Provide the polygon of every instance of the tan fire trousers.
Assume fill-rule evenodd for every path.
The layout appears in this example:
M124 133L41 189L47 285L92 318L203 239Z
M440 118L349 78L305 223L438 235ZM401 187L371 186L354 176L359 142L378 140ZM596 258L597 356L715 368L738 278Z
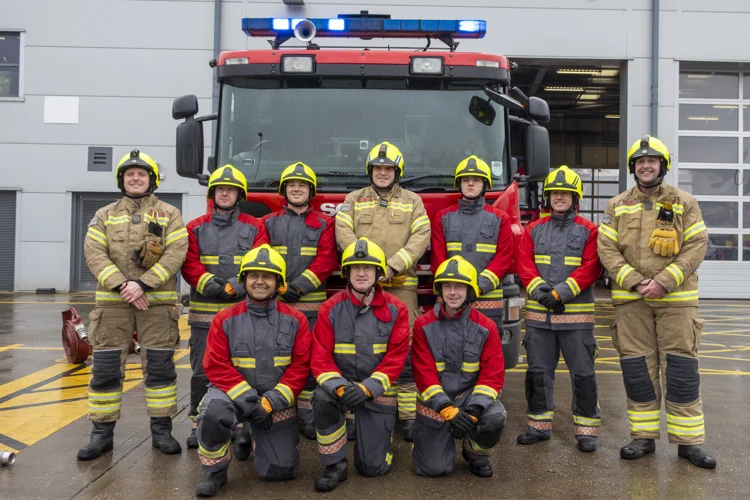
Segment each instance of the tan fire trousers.
M397 394L398 408L398 416L399 420L411 420L416 418L416 411L417 389L412 377L411 366L411 351L407 360L407 364L400 378L398 384L394 384L392 389ZM392 294L404 303L409 313L410 343L414 324L419 314L418 307L417 293L415 290L396 288L385 288L385 291Z

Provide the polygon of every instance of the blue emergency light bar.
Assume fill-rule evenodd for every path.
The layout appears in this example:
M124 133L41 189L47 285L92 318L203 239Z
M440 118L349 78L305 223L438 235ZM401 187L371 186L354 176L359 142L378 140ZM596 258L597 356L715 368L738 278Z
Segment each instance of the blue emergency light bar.
M443 35L449 35L455 39L476 39L483 38L486 33L486 21L482 20L405 20L382 18L364 18L355 18L308 19L316 28L316 37L389 38L421 38L430 37L434 38ZM242 29L249 36L259 37L278 36L293 36L295 27L305 19L297 18L243 18L242 23Z

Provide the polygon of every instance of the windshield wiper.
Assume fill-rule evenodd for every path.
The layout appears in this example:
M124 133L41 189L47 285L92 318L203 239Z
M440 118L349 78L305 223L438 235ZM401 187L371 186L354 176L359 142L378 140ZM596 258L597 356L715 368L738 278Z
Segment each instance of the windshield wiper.
M408 178L400 179L399 184L403 186L412 184L418 181L425 179L442 179L449 178L451 179L455 176L452 174L428 174Z
M363 177L367 175L362 173L342 172L337 172L331 171L329 172L316 172L316 177Z

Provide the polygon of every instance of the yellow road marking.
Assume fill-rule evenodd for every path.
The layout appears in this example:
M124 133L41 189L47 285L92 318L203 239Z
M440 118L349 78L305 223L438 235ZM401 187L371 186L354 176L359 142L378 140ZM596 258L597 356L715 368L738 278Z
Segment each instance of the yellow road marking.
M9 347L15 350L65 350L61 347L22 347L22 344L17 344L17 347Z
M23 345L24 344L13 344L11 345L0 347L0 352L8 350L17 348Z
M58 364L20 378L2 385L0 385L0 398L4 397L36 384L57 376L76 367L78 365L66 364Z
M699 358L719 359L723 360L740 361L750 362L750 359L740 358L724 357L720 356L716 356L699 354Z

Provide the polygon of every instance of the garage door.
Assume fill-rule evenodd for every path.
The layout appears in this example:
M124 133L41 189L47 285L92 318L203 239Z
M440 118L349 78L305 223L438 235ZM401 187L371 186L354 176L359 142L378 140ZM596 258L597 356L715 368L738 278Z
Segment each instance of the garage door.
M0 240L0 291L12 291L14 288L14 282L16 234L16 191L0 191L0 234L5 235Z
M96 279L89 270L84 258L83 249L83 242L89 223L99 209L118 200L123 196L119 193L78 193L74 195L73 210L73 248L71 274L71 291L95 291L97 284ZM182 210L182 194L159 194L159 199Z

